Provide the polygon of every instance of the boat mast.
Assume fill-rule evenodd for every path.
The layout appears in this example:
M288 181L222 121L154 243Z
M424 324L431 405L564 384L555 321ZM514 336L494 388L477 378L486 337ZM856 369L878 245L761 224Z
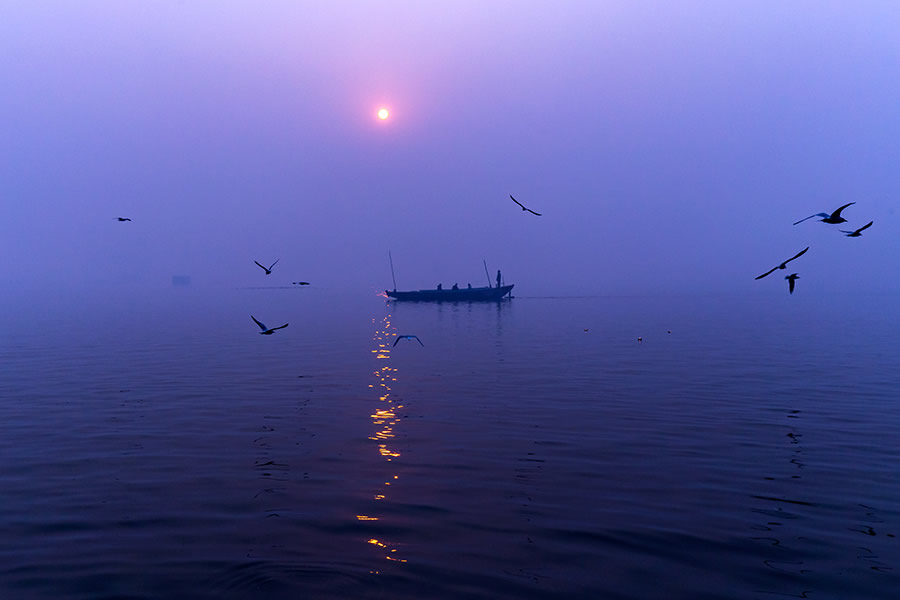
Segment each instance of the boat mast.
M394 284L394 291L398 290L397 289L393 263L391 253L389 250L389 257L392 275L392 279Z
M484 258L483 261L486 275L488 282L488 287L491 288L493 287L491 281L487 266L486 265L486 261Z

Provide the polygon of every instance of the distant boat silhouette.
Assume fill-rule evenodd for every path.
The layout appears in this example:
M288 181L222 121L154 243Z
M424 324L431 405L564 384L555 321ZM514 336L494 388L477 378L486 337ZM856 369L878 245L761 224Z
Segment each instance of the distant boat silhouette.
M261 322L251 315L251 319L259 326L262 331L259 333L262 335L269 335L273 334L275 330L286 328L289 324L287 323L281 326L272 328L268 328Z
M441 289L410 291L384 290L387 296L396 300L411 301L463 302L476 301L499 301L512 290L515 284L497 287L478 287L454 289Z
M775 267L763 274L756 277L755 279L758 280L765 277L770 274L776 270L781 269L786 269L786 264L795 259L801 256L808 251L809 247L808 245L806 248L794 256L786 260L779 265Z
M291 282L295 285L309 285L311 284L309 282L301 281L298 282Z
M853 231L841 230L840 231L846 234L847 237L859 237L863 234L860 233L872 225L874 221L870 221L869 223L860 228Z
M538 213L528 208L523 205L518 201L510 194L510 198L525 211L529 212L537 216L542 216L541 213Z
M271 274L272 270L272 269L277 263L281 259L278 259L273 263L268 268L258 262L259 261L254 261L254 263L264 270L266 275L267 275Z
M396 346L398 342L402 339L414 339L420 343L420 345L424 346L424 345L419 338L415 335L399 335L392 346Z
M847 221L841 215L842 210L856 203L854 202L850 202L840 207L830 214L826 213L817 213L794 223L794 225L798 224L804 221L817 216L823 217L820 221L831 224L837 224Z
M795 280L800 278L796 272L792 274L784 277L789 281L789 293L792 294L794 290L795 286Z

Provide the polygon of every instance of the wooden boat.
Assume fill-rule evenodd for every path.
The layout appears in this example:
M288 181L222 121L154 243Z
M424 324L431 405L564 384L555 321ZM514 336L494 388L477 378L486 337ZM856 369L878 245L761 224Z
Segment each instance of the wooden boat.
M397 300L410 301L434 301L457 302L486 301L498 301L511 292L514 285L507 285L498 287L481 287L450 289L435 289L412 291L385 290L385 294L390 298Z

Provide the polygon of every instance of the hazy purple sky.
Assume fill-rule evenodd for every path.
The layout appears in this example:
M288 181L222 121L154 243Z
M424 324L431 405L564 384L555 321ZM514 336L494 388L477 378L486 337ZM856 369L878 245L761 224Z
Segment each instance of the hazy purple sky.
M518 294L738 292L786 293L786 282L754 277L810 244L810 252L795 263L803 292L900 291L900 240L896 210L900 189L900 2L633 2L119 2L21 1L0 3L0 282L7 291L37 292L70 287L169 286L172 274L189 274L197 285L236 286L260 284L262 272L251 263L281 260L268 285L303 279L323 287L370 290L392 286L387 251L392 250L400 289L485 282L482 259L516 285ZM844 214L852 228L876 220L860 239L845 238L834 227L811 220L794 227L793 221L856 200ZM508 198L509 193L545 216L524 214ZM392 119L379 123L374 112L385 104Z

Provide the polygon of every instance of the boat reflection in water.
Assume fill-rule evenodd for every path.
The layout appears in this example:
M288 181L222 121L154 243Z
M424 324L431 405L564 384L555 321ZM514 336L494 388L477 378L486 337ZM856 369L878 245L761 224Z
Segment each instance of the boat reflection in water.
M379 454L389 463L402 455L391 446L395 436L394 430L399 420L396 411L404 407L391 394L391 383L396 381L397 370L388 364L391 350L390 341L396 334L391 332L391 316L389 313L376 328L374 336L375 347L372 351L377 361L384 361L372 372L378 382L368 385L379 393L378 403L370 416L376 431L368 438L377 444ZM376 538L368 538L366 542L380 549L385 559L404 564L408 560L398 555L397 544ZM392 486L399 478L399 474L392 472L373 494L373 500L380 503L387 501ZM381 517L370 515L356 515L358 521L378 521Z

